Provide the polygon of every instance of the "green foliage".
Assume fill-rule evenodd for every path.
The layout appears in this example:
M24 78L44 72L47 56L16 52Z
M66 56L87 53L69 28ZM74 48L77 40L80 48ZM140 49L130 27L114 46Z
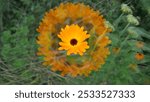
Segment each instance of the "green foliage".
M140 0L140 1L142 4L144 8L142 9L146 9L150 16L150 8L149 4L150 6L150 1L148 0Z
M0 84L150 84L150 52L150 48L149 43L150 35L149 31L150 25L149 23L150 19L146 12L150 15L149 0L140 0L143 6L138 6L137 2L131 2L128 0L123 0L127 3L132 7L134 16L139 16L142 20L138 19L141 24L137 26L127 22L127 14L122 13L120 9L122 0L17 0L1 0L0 3ZM108 35L112 41L112 42L109 46L111 53L107 59L106 58L106 63L102 66L100 70L96 72L92 72L87 78L82 76L75 78L68 76L63 77L58 74L51 71L49 67L45 68L42 64L43 58L36 55L37 50L38 46L36 43L36 38L37 34L36 30L45 12L54 7L59 5L62 2L69 2L83 2L89 5L95 9L100 11L109 22L111 22L115 29L116 30L109 34ZM136 61L135 56L136 52L144 53L145 58L141 61ZM142 49L136 47L136 41L140 41L144 42L144 46ZM129 67L130 64L135 64L139 66L133 70ZM116 48L120 48L119 53L114 54L113 49ZM80 58L77 55L73 57L69 57L67 58L73 61L75 57L76 58ZM92 39L92 38L88 40L92 47ZM77 63L81 63L81 59L79 59ZM141 18L145 16L145 19ZM138 13L142 11L142 13Z

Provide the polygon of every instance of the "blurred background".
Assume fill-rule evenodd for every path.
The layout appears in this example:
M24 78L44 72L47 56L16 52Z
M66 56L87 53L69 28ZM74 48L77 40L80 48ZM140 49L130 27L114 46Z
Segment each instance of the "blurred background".
M132 84L150 84L150 22L150 0L0 0L0 84L5 84L7 85L12 84L16 84L20 85L25 84L36 84L40 85L55 84L97 84L112 85L121 84L125 85ZM69 76L64 77L55 72L51 72L50 67L46 67L42 65L43 60L42 57L37 56L36 54L38 47L36 43L36 37L38 36L38 32L35 31L41 21L46 11L57 6L63 2L71 2L76 3L78 2L86 4L84 5L89 5L95 10L100 11L103 16L111 23L114 28L114 31L108 35L112 41L112 42L109 46L111 54L107 58L105 63L100 70L91 73L88 77L80 76L73 78ZM138 20L139 24L137 25L133 24L129 25L127 24L131 23L126 20L127 14L121 11L121 6L123 3L127 4L132 10L132 15ZM135 57L137 53L143 54L145 57L139 60ZM119 39L119 35L124 28L124 35ZM115 25L117 21L117 26Z

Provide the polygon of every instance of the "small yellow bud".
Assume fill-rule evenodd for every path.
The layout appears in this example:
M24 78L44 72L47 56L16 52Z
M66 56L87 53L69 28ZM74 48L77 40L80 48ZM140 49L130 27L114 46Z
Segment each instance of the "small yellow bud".
M137 18L130 14L128 15L127 16L127 21L132 24L135 25L139 25L139 20L138 22Z
M132 11L130 7L126 4L122 4L121 7L121 11L124 13L128 13L132 14Z
M105 26L113 31L115 31L115 29L113 25L108 21L105 21Z

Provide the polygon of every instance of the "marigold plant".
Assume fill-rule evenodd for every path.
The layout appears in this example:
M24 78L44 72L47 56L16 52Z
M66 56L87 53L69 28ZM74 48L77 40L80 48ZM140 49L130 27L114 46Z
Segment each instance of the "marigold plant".
M74 77L78 75L83 75L87 76L94 70L98 70L105 62L105 60L109 54L109 50L107 46L110 42L109 37L105 34L111 31L108 27L105 26L105 20L101 14L97 11L95 11L91 8L81 3L67 3L63 4L63 3L57 7L47 12L46 13L40 24L40 25L37 30L40 34L39 34L37 42L39 45L38 53L37 54L41 56L44 56L44 60L43 65L50 66L52 71L60 71L62 76L66 75L70 75Z

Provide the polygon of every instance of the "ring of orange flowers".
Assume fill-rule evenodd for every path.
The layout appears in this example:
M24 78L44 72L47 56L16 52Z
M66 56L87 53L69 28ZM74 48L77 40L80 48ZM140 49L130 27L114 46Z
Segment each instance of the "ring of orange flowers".
M77 4L69 3L62 4L57 7L53 9L46 13L40 24L39 28L36 30L40 33L38 37L37 43L39 44L38 52L37 54L41 56L44 56L44 60L43 64L47 66L51 66L51 70L54 71L60 71L62 76L70 74L70 75L74 77L78 75L83 75L88 76L93 70L97 70L105 63L105 59L108 55L110 53L108 48L107 47L107 46L110 42L109 38L106 35L106 33L110 32L110 29L106 27L104 23L105 19L102 17L98 11L95 11L88 6L85 5L81 3L75 3ZM94 41L94 45L96 45L96 49L89 52L90 57L92 58L84 61L83 61L81 65L74 63L68 63L67 59L65 54L57 50L59 45L58 42L59 40L57 36L62 28L70 24L76 24L80 25L80 24L86 28L86 26L92 25L90 29L86 29L90 35L95 34L96 34L96 40Z

